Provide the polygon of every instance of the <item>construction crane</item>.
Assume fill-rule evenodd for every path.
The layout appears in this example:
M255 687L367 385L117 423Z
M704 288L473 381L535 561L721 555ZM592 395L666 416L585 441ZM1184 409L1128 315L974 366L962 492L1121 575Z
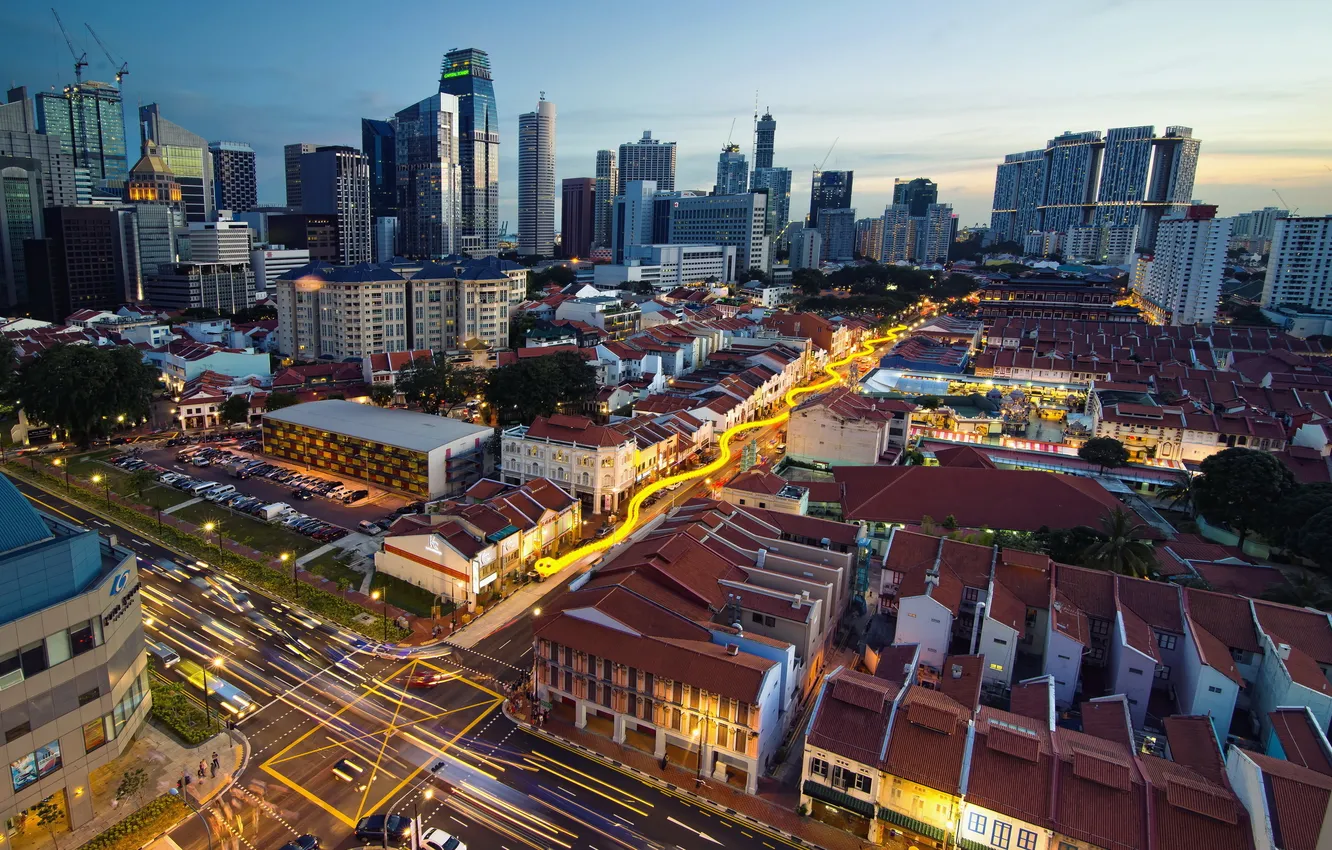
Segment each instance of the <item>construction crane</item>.
M91 34L96 42L101 48L112 66L120 65L119 69L115 73L115 80L119 87L123 77L129 74L127 61L118 63L106 46L90 25L85 22L85 26Z
M1282 206L1289 209L1289 205L1275 188L1271 189L1276 195L1282 204ZM1289 211L1292 217L1297 215L1299 211L1299 207Z
M814 169L816 173L822 171L835 146L840 137L836 137L829 150L821 162Z
M60 30L75 61L75 65L76 83L81 83L82 69L88 66L87 56L86 51L80 54L76 49L57 11L52 6L52 11Z

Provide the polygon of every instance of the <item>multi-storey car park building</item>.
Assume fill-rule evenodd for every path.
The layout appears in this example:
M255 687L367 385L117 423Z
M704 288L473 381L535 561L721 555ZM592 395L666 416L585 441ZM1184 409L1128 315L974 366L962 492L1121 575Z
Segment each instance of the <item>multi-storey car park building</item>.
M54 795L63 796L71 829L86 825L95 815L89 774L121 755L133 741L151 707L135 554L90 530L36 510L8 479L0 478L0 657L0 700L6 729L3 760L11 766L9 780L0 784L0 817L8 819Z
M402 410L389 410L342 400L328 400L296 405L265 414L262 428L264 451L269 455L420 498L438 498L460 494L488 471L489 457L485 447L492 429L449 418Z

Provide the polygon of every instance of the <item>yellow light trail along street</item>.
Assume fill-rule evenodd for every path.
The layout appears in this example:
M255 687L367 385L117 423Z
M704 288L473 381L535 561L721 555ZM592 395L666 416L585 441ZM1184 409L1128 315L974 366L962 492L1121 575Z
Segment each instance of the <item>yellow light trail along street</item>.
M796 401L800 396L825 390L842 383L845 378L834 370L860 358L872 356L876 347L884 343L895 341L908 326L898 325L889 330L886 335L864 341L859 349L841 359L827 363L823 368L829 377L810 385L789 389L784 398L787 409L774 416L737 425L725 431L719 439L719 456L711 462L696 469L663 478L644 487L633 496L628 504L625 521L610 535L587 544L557 558L545 557L536 561L535 568L542 576L549 576L586 557L606 550L627 538L639 525L641 506L648 497L672 485L698 480L724 468L733 457L730 445L732 438L739 434L780 424L788 420Z

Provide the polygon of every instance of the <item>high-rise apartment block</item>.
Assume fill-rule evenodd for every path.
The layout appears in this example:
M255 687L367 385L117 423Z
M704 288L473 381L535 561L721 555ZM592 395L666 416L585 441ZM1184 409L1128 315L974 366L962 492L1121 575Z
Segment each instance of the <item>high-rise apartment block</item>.
M719 195L741 194L747 191L748 179L748 166L745 158L737 144L726 144L719 155L716 180L712 194Z
M992 206L990 238L992 242L1020 241L1026 233L1040 229L1040 209L1044 196L1046 163L1044 149L1007 155L998 169Z
M828 209L820 209L818 215L818 229L822 242L822 260L830 262L848 262L854 259L855 247L855 209Z
M213 186L213 168L212 157L207 140L161 117L158 104L150 104L139 108L141 139L145 153L149 142L154 143L159 154L175 176L181 187L183 208L187 222L209 221L215 218L215 198Z
M1261 305L1271 308L1285 306L1321 311L1332 310L1332 216L1310 217L1292 217L1276 218Z
M1182 215L1163 218L1159 225L1154 252L1147 264L1144 279L1138 292L1144 312L1154 323L1174 325L1210 324L1216 321L1225 269L1232 219L1215 217L1215 205L1192 205Z
M857 220L856 225L856 253L863 258L879 262L882 256L883 242L883 217Z
M449 50L442 63L439 92L454 97L451 113L456 119L457 143L441 155L451 160L455 155L461 175L456 250L474 256L494 255L498 252L499 204L499 122L488 54L477 48Z
M392 122L372 119L362 119L362 151L368 159L370 175L370 206L372 218L396 217L398 205L395 128Z
M1065 261L1073 263L1099 264L1105 262L1109 227L1093 224L1073 227L1066 234L1063 253Z
M112 309L135 299L137 261L135 244L127 246L121 216L113 209L102 207L60 207L44 209L44 237L24 241L24 261L28 279L29 303L34 317L54 322L63 322L68 315L80 309Z
M916 240L917 246L916 261L923 264L941 264L947 262L950 248L956 228L956 218L949 204L930 203L927 207Z
M611 243L611 223L615 198L619 190L617 162L615 152L608 150L599 150L596 155L595 186L594 247L609 247Z
M301 158L304 154L314 152L319 145L310 143L293 143L284 146L284 166L286 201L286 206L298 211L302 208L301 173Z
M766 231L770 238L775 240L786 228L790 220L791 171L787 168L765 167L756 167L751 174L750 183L750 191L766 191L768 195Z
M525 256L551 257L554 253L554 237L556 149L556 107L552 102L545 100L543 95L538 102L537 111L519 115L519 165L518 198L519 227L518 254Z
M935 182L926 178L918 178L908 179L898 178L894 180L893 205L907 205L912 217L925 218L929 205L937 203L938 197L938 191Z
M561 228L561 255L567 258L587 258L592 250L595 216L595 189L597 181L593 178L567 178L562 181Z
M764 114L755 126L754 169L772 168L775 148L775 137L776 123L770 112L765 110Z
M459 98L449 94L435 94L397 113L394 119L399 203L398 248L406 256L420 258L441 258L459 251L461 202L470 195L474 213L478 198L484 200L484 193L462 190L463 173L459 161ZM482 142L472 141L472 153L488 154Z
M627 184L631 181L653 181L658 191L670 192L675 190L676 157L676 143L652 139L651 130L645 130L641 139L637 142L620 144L618 156L618 178L616 195L623 195Z
M895 204L887 207L883 216L881 262L888 263L911 262L915 255L915 240L917 233L916 223L910 215L910 207L905 204Z
M245 212L257 205L257 179L255 150L246 143L227 141L217 141L209 144L213 165L213 178L216 209L237 212Z
M1289 217L1289 211L1274 207L1265 208L1234 216L1234 224L1231 235L1232 242L1247 244L1250 250L1256 253L1265 253L1273 237L1277 219Z
M349 146L323 146L301 157L302 211L307 214L335 215L338 221L339 237L339 261L346 266L371 260L370 185L369 161L363 152Z
M110 84L92 81L84 81L58 92L40 92L36 98L37 132L60 138L63 150L72 154L75 167L86 169L94 183L118 187L126 177L128 166L122 97L120 91Z
M818 230L810 228L806 228L799 231L791 241L790 267L792 271L800 269L819 269L821 263L822 247L822 238Z
M31 239L41 239L44 235L43 204L44 193L41 163L34 159L0 155L0 307L11 307L28 303L28 284L24 253L24 241Z
M808 227L817 227L819 211L823 209L847 209L852 207L853 171L828 171L814 170L812 178L810 207L807 222Z

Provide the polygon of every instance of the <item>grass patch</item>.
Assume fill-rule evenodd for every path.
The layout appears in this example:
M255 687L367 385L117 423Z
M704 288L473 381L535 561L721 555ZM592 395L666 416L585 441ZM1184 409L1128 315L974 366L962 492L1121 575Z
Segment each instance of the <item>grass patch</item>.
M345 581L348 587L355 589L359 588L364 577L362 573L355 570L346 565L340 557L345 550L334 549L306 562L301 566L305 570L334 582Z
M375 572L371 584L372 589L384 590L388 604L420 616L430 616L436 596L428 591L396 577L380 572Z
M218 524L224 537L272 555L288 552L298 557L324 545L308 537L288 531L284 527L230 512L226 509L205 501L173 511L172 516L201 527L210 522Z
M170 794L165 794L152 800L113 826L98 835L84 845L82 850L137 850L181 820L188 812L185 802Z
M150 716L160 722L176 737L188 746L197 746L211 739L222 728L215 718L210 722L204 710L184 692L183 688L177 683L165 681L153 676L150 681L153 703Z

